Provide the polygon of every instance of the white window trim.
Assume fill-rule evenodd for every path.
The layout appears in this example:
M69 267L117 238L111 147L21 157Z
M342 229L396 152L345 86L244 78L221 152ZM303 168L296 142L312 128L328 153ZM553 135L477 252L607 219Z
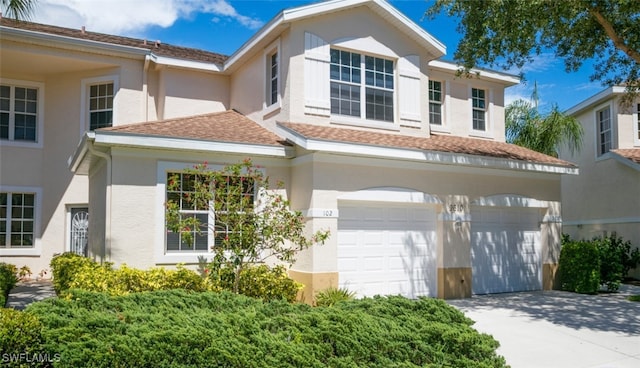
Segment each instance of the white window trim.
M263 115L268 115L281 108L282 104L282 66L281 43L279 38L265 49L263 56L264 62L264 80L263 84L264 88ZM277 56L277 102L270 104L270 81L271 77L269 73L271 69L271 57L275 52Z
M594 138L593 142L594 146L595 160L598 161L608 159L611 155L610 151L600 155L600 144L599 139L600 131L598 117L598 112L599 112L608 107L610 112L611 128L611 149L616 149L615 143L616 125L614 121L614 111L612 102L609 102L599 105L593 110Z
M435 132L447 133L451 133L451 127L449 123L449 109L448 107L449 101L450 81L441 79L432 78L428 80L430 80L441 83L442 90L441 93L441 119L442 123L441 125L435 124L431 124L429 106L427 106L427 114L429 121L430 131ZM430 104L429 96L427 96L428 100L428 104Z
M156 264L168 264L187 263L196 264L204 256L209 262L213 254L212 249L215 239L212 229L208 228L208 246L207 251L191 252L166 252L165 235L166 231L165 220L166 184L167 174L171 172L178 172L193 168L197 164L192 163L159 161L157 167L156 190L155 232L154 251L154 260ZM214 164L208 164L207 167L211 170L222 170L226 165ZM210 208L209 215L210 224L214 219L215 215L213 208ZM266 176L265 168L256 169L261 172ZM258 194L256 192L256 199Z
M40 82L2 78L0 78L0 84L6 84L15 87L24 87L35 88L38 90L37 113L37 136L35 142L26 141L18 140L20 141L2 139L1 142L2 146L34 148L42 148L44 139L44 124L45 106L44 102L45 98L45 84Z
M468 103L470 115L469 126L469 135L473 137L488 138L494 139L493 124L492 120L493 116L493 89L479 86L470 85L468 88ZM474 89L485 90L485 105L486 103L485 112L485 129L484 131L473 129L473 96L472 90Z
M80 122L79 131L79 137L83 137L84 133L89 131L90 126L89 109L89 87L92 85L111 82L113 83L114 96L113 107L113 119L112 126L117 126L117 121L116 114L117 110L119 86L119 80L118 75L108 75L104 76L82 79L81 82Z
M32 248L0 248L0 256L39 256L42 254L41 241L41 227L42 195L43 191L41 187L18 186L0 186L0 192L17 193L31 193L35 194L34 229L34 243Z
M342 125L348 125L364 127L391 130L396 131L400 131L399 112L399 96L398 63L398 57L384 54L378 54L369 52L362 49L353 49L338 47L338 44L331 44L329 50L334 49L361 55L361 73L362 73L360 86L361 98L360 102L361 108L361 117L355 117L330 113L330 119L331 123ZM365 56L368 56L393 61L393 81L394 85L393 92L393 121L389 122L385 121L368 119L366 117L366 89L367 87L364 76L366 72L365 65ZM329 95L329 111L331 111L331 99ZM333 81L329 75L329 84ZM374 86L368 86L376 89L378 88ZM334 82L342 83L340 80ZM388 89L381 89L386 91Z
M639 125L640 121L639 117L640 113L640 101L636 101L634 104L633 114L632 115L633 127L632 131L634 135L634 146L636 147L640 147L640 127Z

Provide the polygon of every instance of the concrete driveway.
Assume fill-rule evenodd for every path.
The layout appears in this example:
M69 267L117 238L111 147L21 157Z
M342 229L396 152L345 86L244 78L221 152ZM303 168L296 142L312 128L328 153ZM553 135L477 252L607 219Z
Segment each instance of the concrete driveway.
M473 326L479 331L492 335L501 345L498 351L512 368L548 368L552 367L573 368L601 367L614 368L640 368L640 302L631 302L625 299L626 294L640 294L640 287L627 285L622 285L620 293L601 295L585 295L556 291L512 293L477 296L469 299L449 300L448 303L463 311L470 318L477 323Z

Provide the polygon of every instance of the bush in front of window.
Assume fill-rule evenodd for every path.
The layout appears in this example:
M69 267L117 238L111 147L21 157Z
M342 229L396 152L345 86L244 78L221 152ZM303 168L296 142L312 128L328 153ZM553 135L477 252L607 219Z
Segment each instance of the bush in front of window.
M439 300L428 298L412 300L397 296L368 298L339 303L330 308L314 308L304 304L294 304L278 301L266 303L256 299L225 292L190 293L183 290L160 291L119 296L75 290L71 290L69 299L54 298L32 304L25 310L38 318L42 325L41 352L59 360L59 365L67 367L332 367L506 367L505 359L496 354L498 342L472 328L473 322L456 309Z
M5 306L7 297L10 291L15 285L18 281L17 273L17 269L15 265L2 262L0 262L0 308L3 308Z
M282 266L278 266L271 268L266 265L260 265L256 266L249 266L241 270L239 274L239 279L237 283L237 293L247 296L261 299L265 301L278 300L285 300L292 303L296 301L298 293L304 286L289 277L286 268ZM212 290L217 290L234 291L235 281L236 274L231 267L224 267L209 273L208 277Z

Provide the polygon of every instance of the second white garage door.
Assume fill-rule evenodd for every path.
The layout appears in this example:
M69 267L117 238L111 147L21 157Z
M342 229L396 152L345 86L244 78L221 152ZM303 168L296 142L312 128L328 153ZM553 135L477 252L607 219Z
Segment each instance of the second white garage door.
M535 208L472 207L471 246L472 270L472 289L474 294L481 294L537 290L542 288L540 225L540 210Z
M412 298L420 296L436 296L437 275L436 262L436 216L433 207L412 205L347 203L340 206L338 226L338 258L339 286L356 292L358 296L389 295L401 295Z

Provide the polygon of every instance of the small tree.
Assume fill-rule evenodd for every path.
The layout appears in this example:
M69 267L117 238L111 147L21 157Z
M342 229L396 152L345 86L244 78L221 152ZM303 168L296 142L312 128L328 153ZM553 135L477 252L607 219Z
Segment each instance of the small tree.
M270 189L269 178L264 176L259 167L253 165L250 159L246 159L241 163L229 165L220 170L211 170L205 163L171 176L168 182L168 192L182 193L180 198L175 196L167 198L166 207L166 223L168 231L180 234L180 241L189 244L209 230L214 233L213 258L211 265L212 271L217 272L222 268L232 268L234 275L234 292L238 292L239 274L249 265L264 263L267 259L272 257L289 266L294 263L297 253L315 244L323 244L329 235L329 231L318 231L308 238L304 231L305 222L301 212L289 210L290 203L279 192ZM214 214L214 224L205 224L196 216L185 214L184 208L207 209ZM276 189L282 189L283 183L279 182Z

